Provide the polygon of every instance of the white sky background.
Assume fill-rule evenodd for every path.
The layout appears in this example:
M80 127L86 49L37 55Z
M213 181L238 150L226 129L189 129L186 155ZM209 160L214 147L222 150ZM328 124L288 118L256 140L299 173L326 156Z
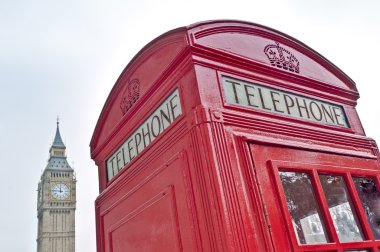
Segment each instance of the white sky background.
M61 119L60 127L62 136L67 147L68 159L76 171L78 180L77 187L76 243L77 252L96 252L94 201L98 194L97 169L90 157L89 144L98 116L111 89L120 74L129 61L145 44L166 31L200 21L214 19L239 19L258 23L281 31L303 42L320 53L340 68L355 81L361 95L357 108L367 135L380 142L379 94L380 86L378 74L380 70L380 1L332 0L307 1L303 0L272 1L240 0L221 1L191 0L149 1L145 0L133 1L65 0L35 1L0 0L0 158L1 162L0 251L9 252L36 252L37 220L36 214L37 184L46 163L55 132L57 113Z

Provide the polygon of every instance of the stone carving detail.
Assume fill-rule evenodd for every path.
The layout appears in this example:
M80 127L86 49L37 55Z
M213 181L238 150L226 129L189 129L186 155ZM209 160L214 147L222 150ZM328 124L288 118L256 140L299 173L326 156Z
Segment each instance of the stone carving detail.
M133 80L129 82L123 94L122 99L120 105L123 115L125 115L127 112L139 98L140 94L140 83L138 79L133 79Z
M293 54L284 48L280 46L278 42L275 42L275 44L271 44L267 45L264 49L264 51L270 62L272 66L275 66L282 69L297 73L299 73L299 62Z

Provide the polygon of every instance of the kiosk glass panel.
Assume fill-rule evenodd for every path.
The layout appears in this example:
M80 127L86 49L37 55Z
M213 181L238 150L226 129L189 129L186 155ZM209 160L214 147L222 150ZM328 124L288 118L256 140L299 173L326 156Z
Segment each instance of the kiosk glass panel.
M328 243L329 239L327 235L325 225L321 216L320 208L317 203L313 186L309 174L302 172L298 172L280 171L281 182L283 186L287 204L291 217L294 231L299 244L309 244Z
M363 241L364 237L353 204L342 176L323 175L319 175L320 179L327 201L329 209L334 225L336 231L338 235L339 241L344 242Z
M346 250L343 252L369 252L369 250L365 250L367 249L363 250Z
M380 241L380 193L377 187L374 179L361 177L354 177L353 180L360 199L365 213L375 239Z

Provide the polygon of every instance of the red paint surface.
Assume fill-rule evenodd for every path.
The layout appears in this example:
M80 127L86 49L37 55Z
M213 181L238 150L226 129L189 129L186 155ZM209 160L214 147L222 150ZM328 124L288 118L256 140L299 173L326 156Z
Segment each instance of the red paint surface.
M91 140L91 154L99 169L99 182L100 194L96 202L96 212L98 252L141 251L340 251L346 249L366 249L377 252L380 241L374 241L360 207L357 195L353 196L367 238L365 242L341 243L337 240L330 220L326 220L332 240L331 244L299 246L296 242L277 172L279 165L287 164L305 167L311 172L323 169L327 172L337 172L347 177L350 172L374 177L380 189L379 153L375 142L365 136L355 108L358 95L354 82L335 66L319 54L295 39L272 29L250 23L235 21L210 21L171 31L154 40L140 51L121 74L105 104ZM345 110L350 128L338 127L226 103L220 83L223 75L339 105ZM119 147L149 116L175 88L179 89L182 105L182 115L110 181L106 180L106 161ZM263 50L265 46L276 42L293 54L300 63L300 73L295 73L271 65ZM123 115L120 104L129 82L136 79L140 82L140 96L130 109Z

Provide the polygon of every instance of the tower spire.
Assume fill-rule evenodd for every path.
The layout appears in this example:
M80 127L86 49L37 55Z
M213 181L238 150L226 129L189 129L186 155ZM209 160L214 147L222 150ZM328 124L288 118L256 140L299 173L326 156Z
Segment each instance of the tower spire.
M57 125L55 137L52 145L52 149L53 147L60 148L66 148L63 142L60 134L59 125L59 118L57 115Z
M59 125L59 118L57 117L56 127L56 131L54 139L49 151L50 155L47 167L45 168L49 169L70 170L72 170L66 159L66 147L63 142L62 139L60 132Z

